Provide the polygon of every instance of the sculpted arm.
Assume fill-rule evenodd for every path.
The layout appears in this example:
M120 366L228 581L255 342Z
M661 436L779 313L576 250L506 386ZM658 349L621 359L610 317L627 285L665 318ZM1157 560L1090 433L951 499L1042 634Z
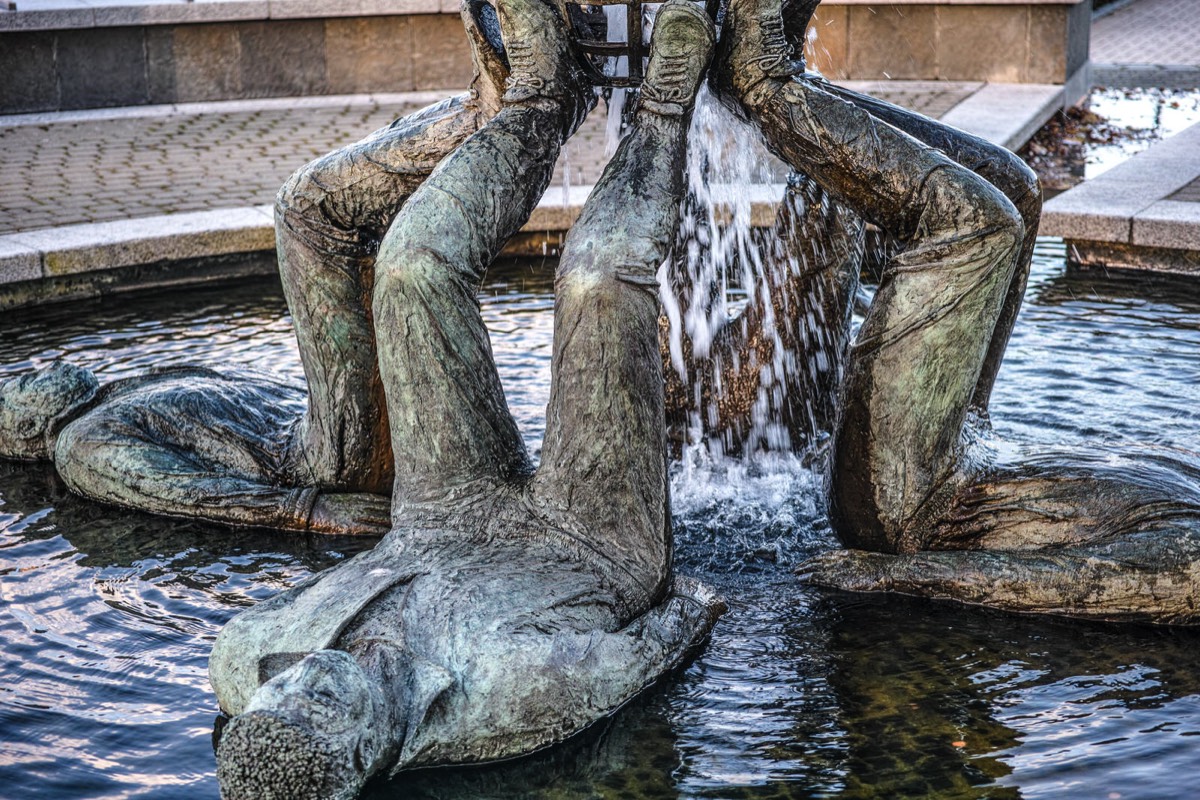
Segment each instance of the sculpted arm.
M1111 540L1072 547L1019 551L982 550L962 551L925 551L913 554L893 555L856 550L834 551L811 560L801 567L802 576L808 583L852 592L894 592L993 607L1017 612L1089 617L1097 620L1151 622L1162 624L1196 624L1200 617L1196 604L1196 588L1200 583L1200 552L1193 519L1190 531L1171 527L1119 536Z
M263 477L231 470L229 465L213 462L200 453L151 437L144 428L126 425L111 416L87 416L64 429L55 448L58 473L72 490L96 500L150 513L198 519L228 525L351 535L382 535L390 528L389 505L385 497L359 493L321 493L316 488L274 485Z

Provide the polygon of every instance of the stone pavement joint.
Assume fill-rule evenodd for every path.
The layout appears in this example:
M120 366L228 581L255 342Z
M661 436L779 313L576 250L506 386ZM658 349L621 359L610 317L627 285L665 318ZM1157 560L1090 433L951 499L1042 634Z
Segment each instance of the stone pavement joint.
M1198 178L1166 199L1179 202L1200 203L1200 176Z

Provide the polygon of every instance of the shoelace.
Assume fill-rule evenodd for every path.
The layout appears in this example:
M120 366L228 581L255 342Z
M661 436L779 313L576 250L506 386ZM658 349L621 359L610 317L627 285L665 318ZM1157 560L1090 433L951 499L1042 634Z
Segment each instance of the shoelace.
M536 91L544 88L545 82L541 77L535 74L536 62L532 46L525 42L514 41L506 45L510 68L510 74L506 81L506 87L511 89L518 86L527 87Z
M687 79L688 55L684 54L662 56L659 80L655 83L644 82L641 86L641 96L649 101L664 103L673 102L677 103L684 102L690 99L686 90Z
M760 23L764 53L750 59L751 63L757 64L762 70L767 71L777 68L793 58L793 49L785 35L782 18L773 16Z

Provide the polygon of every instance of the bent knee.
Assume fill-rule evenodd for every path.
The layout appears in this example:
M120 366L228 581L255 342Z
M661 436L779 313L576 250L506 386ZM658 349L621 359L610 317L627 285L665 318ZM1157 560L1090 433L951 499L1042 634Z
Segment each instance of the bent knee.
M1018 248L1025 232L1024 218L1012 201L995 186L969 170L955 165L940 169L929 177L922 191L922 210L918 235L947 238L960 241L968 239L976 241L981 246L996 252Z
M1006 149L997 147L986 171L980 173L1012 202L1021 216L1027 231L1039 223L1042 205L1042 193L1040 181L1035 171L1014 153Z
M353 210L346 205L342 188L352 176L348 171L348 162L344 151L335 151L305 164L287 179L276 194L274 207L276 223L286 219L292 225L297 221L332 226L337 229L349 229L354 227Z
M561 269L555 283L555 293L560 302L570 301L594 303L600 302L606 306L627 302L632 297L652 297L657 304L657 283L653 281L653 276L642 277L642 270L636 267L624 271L618 266L601 266L591 263L577 264Z
M323 158L305 165L292 174L285 182L276 194L274 207L277 220L289 213L306 213L309 209L320 208L327 193L317 178Z
M435 288L445 289L455 286L463 286L463 270L451 259L437 249L417 246L409 246L388 236L380 247L375 268L375 296L377 300L383 297L392 296L412 290L424 291Z

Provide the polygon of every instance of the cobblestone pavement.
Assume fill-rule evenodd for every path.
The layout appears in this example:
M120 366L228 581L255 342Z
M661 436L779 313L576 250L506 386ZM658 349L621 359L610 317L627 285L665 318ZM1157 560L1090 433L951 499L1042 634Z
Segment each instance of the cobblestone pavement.
M63 225L271 203L277 189L295 169L319 155L359 139L427 102L427 95L408 103L402 97L383 103L364 97L347 100L344 104L311 107L272 103L248 110L243 102L226 111L218 104L209 104L203 113L182 112L163 115L144 115L6 126L0 117L0 234ZM605 107L602 102L563 152L554 183L562 185L564 168L570 171L570 185L594 184L604 165ZM871 84L869 91L937 117L969 95L970 87L944 83L905 85Z
M1091 59L1094 64L1119 64L1200 66L1200 0L1137 0L1131 4L1096 20L1091 30Z

